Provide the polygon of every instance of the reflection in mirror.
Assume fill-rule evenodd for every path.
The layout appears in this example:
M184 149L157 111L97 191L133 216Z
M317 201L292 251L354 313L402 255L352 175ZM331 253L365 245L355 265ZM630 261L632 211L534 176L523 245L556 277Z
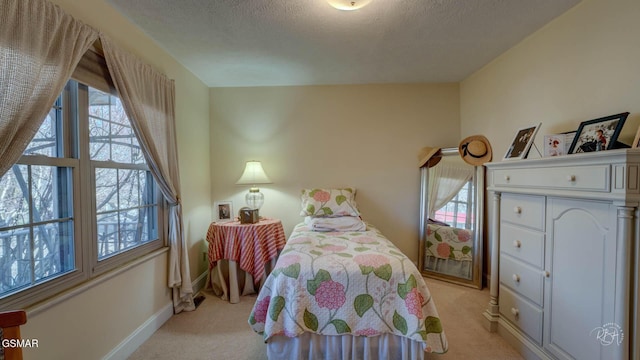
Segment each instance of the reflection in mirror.
M463 161L456 148L442 149L442 159L436 166L421 168L420 233L419 266L423 275L478 288L482 287L481 275L482 261L482 224L484 184L484 166L472 166Z

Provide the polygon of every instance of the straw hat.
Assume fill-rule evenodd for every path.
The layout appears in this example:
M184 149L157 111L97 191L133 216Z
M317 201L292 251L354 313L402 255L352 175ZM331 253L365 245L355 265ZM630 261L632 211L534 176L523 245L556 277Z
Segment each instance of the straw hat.
M482 135L474 135L466 138L461 141L458 149L461 156L464 161L471 165L480 165L492 160L492 149L487 138Z
M440 161L442 157L441 153L441 149L437 147L425 147L420 150L418 157L419 161L418 166L419 168L425 166L432 167L436 165Z

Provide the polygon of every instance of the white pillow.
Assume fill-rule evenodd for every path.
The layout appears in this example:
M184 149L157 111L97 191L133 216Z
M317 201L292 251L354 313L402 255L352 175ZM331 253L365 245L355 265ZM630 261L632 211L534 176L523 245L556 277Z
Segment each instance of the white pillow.
M366 231L366 224L362 221L360 217L349 216L333 217L317 217L307 216L305 219L305 224L313 231L329 232L332 231L344 232L357 231Z

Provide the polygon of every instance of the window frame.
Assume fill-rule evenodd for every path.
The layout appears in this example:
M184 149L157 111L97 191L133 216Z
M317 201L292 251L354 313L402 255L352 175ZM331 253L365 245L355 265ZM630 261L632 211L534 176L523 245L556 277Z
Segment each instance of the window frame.
M0 300L0 308L25 308L58 296L84 283L90 282L137 259L144 258L157 250L167 247L167 204L154 178L155 198L157 206L157 239L139 245L100 260L98 258L98 248L95 185L95 167L100 164L91 160L89 155L88 88L92 87L118 97L103 58L94 50L88 50L61 93L62 99L61 133L57 146L62 142L61 154L56 157L51 157L44 155L23 155L16 164L32 166L36 165L62 167L70 168L72 184L71 218L73 222L73 244L75 268L67 272L55 275L41 283L18 289L3 296ZM133 166L143 168L153 177L147 164ZM117 168L117 163L113 162L113 166Z
M96 203L95 190L96 186L95 177L95 167L108 167L120 169L145 169L150 172L148 165L135 165L129 164L119 167L117 163L110 161L95 161L90 159L89 116L88 107L78 107L78 114L79 118L88 120L77 123L80 134L80 156L89 162L85 179L91 179L84 182L88 192L86 196L91 199L91 223L87 225L93 241L90 251L90 260L91 276L102 274L149 253L153 251L167 246L165 234L165 228L164 213L166 209L166 202L157 185L155 185L155 195L158 206L158 217L157 221L158 239L154 240L100 260L98 257L99 253L97 241ZM102 84L95 86L84 84L77 80L78 101L83 104L89 104L88 90L89 86L114 96L119 96L112 85L107 87Z

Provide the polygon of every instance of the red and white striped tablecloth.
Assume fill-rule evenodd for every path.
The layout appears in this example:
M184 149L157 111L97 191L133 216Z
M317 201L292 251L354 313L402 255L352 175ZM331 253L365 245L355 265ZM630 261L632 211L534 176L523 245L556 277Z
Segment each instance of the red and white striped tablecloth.
M211 223L207 233L209 268L213 268L218 260L224 259L236 261L241 269L249 273L253 276L254 283L258 284L265 273L265 264L278 255L278 251L282 249L286 242L285 234L281 221L277 219L262 219L257 224L241 224L237 221L221 223Z

